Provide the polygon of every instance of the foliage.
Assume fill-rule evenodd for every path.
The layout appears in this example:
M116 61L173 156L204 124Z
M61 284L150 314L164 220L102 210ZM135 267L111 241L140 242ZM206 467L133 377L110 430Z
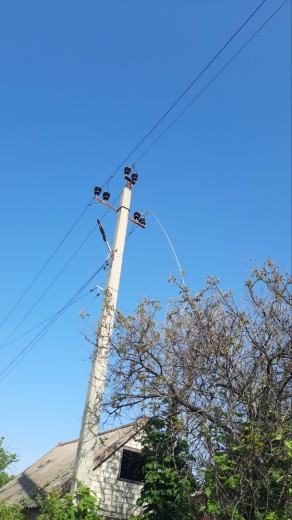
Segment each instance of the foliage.
M200 506L211 518L232 519L291 519L291 412L292 382L291 279L287 273L282 274L272 261L268 260L261 269L254 269L246 283L243 297L239 303L230 292L223 291L218 280L209 278L204 289L194 296L186 287L181 287L179 297L173 300L165 317L161 320L161 307L158 301L145 300L138 306L134 316L125 316L118 311L108 374L110 392L105 401L106 412L119 415L124 411L135 411L136 417L146 413L151 416L164 417L170 402L175 404L183 435L187 441L194 457L192 462L193 470L201 488Z
M0 437L0 488L4 486L7 483L15 477L12 476L7 474L5 470L6 470L8 466L14 462L17 462L18 459L16 454L8 452L3 446L4 437Z
M1 500L0 502L0 519L3 520L24 520L24 516L21 511L21 506L13 505L5 505Z
M276 424L273 412L270 412L270 416L262 425L260 421L243 421L241 427L241 437L237 440L231 435L225 434L218 429L210 428L205 434L214 450L206 469L201 471L204 476L204 490L206 498L205 505L201 506L201 511L214 512L217 519L233 518L237 520L243 520L247 518L278 520L290 519L292 515L292 476L291 472L292 464L292 443L288 438L291 433L291 425L287 424L286 417L280 418L281 423Z
M43 495L42 493L38 494L37 500L41 513L38 518L40 520L73 520L77 519L92 520L101 520L99 513L99 508L95 494L87 487L82 486L77 488L75 496L69 494L69 493L62 496L56 491Z
M39 520L101 520L99 513L99 508L96 497L90 489L83 486L78 487L74 496L68 493L61 495L58 491L54 490L49 493L45 493L44 490L37 492L36 500L40 510ZM22 511L26 504L26 500L20 505L6 505L0 501L0 520L25 520Z
M169 414L164 418L150 418L144 428L145 436L143 440L142 454L145 462L144 469L144 476L145 482L137 505L143 507L138 520L166 520L173 518L180 520L192 519L192 503L191 494L195 488L195 481L191 469L189 449L186 441L179 437L180 423L176 416Z

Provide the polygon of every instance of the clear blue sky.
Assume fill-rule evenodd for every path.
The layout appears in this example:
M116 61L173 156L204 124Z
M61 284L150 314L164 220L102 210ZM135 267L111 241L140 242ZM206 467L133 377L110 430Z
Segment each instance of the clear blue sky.
M91 199L93 187L104 182L259 4L254 0L161 0L157 1L135 0L25 0L2 0L0 8L0 65L1 277L0 322L6 316ZM260 264L270 255L283 269L290 269L291 248L290 119L291 7L289 1L137 165L139 180L133 191L132 210L153 211L166 229L178 255L188 285L195 290L202 288L207 275L217 275L226 289L233 288L238 296L251 267ZM59 442L78 437L88 379L90 348L80 333L89 325L79 318L82 309L97 321L102 300L91 293L70 308L8 376L0 384L0 435L5 435L7 448L20 454L20 462L14 471L23 469ZM63 307L104 261L108 252L96 229L47 293L18 327L24 317L104 214L102 206L92 204L28 293L0 329L1 346L17 326L11 341ZM160 298L164 303L177 292L167 281L170 273L178 274L174 254L156 221L149 213L146 230L137 229L127 240L118 305L126 312L132 312L141 297ZM267 0L257 14L224 51L139 150L128 160L131 165L250 37L281 3L277 0ZM4 370L38 332L39 328L0 351L0 371ZM107 187L114 202L124 185L121 168ZM111 242L116 215L108 214L102 221ZM103 270L87 289L104 283L106 274Z

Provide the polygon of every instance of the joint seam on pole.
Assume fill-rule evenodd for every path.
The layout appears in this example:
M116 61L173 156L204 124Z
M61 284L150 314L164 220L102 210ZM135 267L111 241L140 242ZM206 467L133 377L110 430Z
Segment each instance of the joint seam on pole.
M130 209L124 206L120 206L117 211L118 212L123 208L128 211L130 210Z

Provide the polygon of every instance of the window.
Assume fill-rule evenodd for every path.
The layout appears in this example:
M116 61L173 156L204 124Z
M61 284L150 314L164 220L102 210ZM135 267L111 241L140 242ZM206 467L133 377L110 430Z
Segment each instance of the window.
M143 468L144 464L141 453L137 451L133 451L128 449L123 449L120 474L120 479L141 482L143 481Z

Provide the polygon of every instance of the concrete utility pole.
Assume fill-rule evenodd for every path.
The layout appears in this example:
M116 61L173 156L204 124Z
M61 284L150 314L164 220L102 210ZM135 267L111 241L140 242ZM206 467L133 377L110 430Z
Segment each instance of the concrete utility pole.
M128 219L132 220L137 223L142 227L145 227L145 219L130 218L129 214L131 198L131 186L136 182L138 175L132 173L132 180L126 175L131 171L130 168L125 168L127 185L123 190L121 195L117 221L113 246L111 254L111 259L98 329L96 345L94 350L91 370L81 429L74 470L74 475L77 481L78 481L91 488L92 474L95 454L98 446L99 440L98 434L103 395L104 394L109 351L114 322L114 316L116 308L122 263L127 227ZM104 200L96 199L100 202L104 202L109 199L105 195L110 195L105 192L104 195ZM75 482L73 492L76 488L77 483Z

